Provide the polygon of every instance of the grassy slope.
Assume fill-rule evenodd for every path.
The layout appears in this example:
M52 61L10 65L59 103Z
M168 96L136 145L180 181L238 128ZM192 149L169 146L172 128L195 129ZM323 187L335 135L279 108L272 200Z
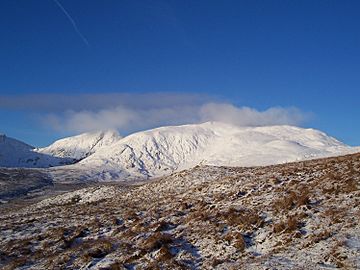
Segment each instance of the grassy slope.
M212 269L216 267L220 269L260 269L264 267L282 269L304 268L319 269L323 267L345 267L349 269L360 268L360 204L359 188L360 172L360 154L265 167L250 168L200 167L174 174L142 185L126 188L115 186L93 187L59 196L16 212L11 211L0 217L0 268L11 269L25 265L37 269L94 267L98 269L131 269L136 266L140 269L155 269L159 267L167 269Z

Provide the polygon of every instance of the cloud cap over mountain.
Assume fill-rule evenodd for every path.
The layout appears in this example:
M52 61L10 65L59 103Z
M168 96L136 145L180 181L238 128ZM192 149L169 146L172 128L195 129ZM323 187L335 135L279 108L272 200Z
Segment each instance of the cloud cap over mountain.
M0 100L0 108L30 111L36 115L39 122L45 126L57 131L61 131L69 133L77 133L96 130L116 129L125 134L135 131L167 125L174 125L212 121L217 121L242 126L295 125L302 125L309 117L310 113L305 113L294 107L272 107L262 111L254 108L238 106L207 95L195 94L169 93L153 92L155 93L140 93L136 94L126 93L80 94L70 95L58 94L41 94L14 96L2 96Z

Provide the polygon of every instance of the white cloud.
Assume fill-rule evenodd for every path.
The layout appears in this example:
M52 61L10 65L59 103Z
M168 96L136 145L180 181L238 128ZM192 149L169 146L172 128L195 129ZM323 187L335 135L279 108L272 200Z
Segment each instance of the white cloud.
M166 92L150 92L148 93L118 93L76 94L72 95L60 94L4 95L0 95L0 108L25 111L36 115L45 126L53 130L69 135L93 130L118 129L122 134L126 134L137 131L167 125L174 125L205 122L206 121L216 121L228 123L240 126L257 126L286 124L291 125L301 125L309 115L295 108L273 107L263 111L247 107L238 107L232 104L222 102L217 98L202 94L198 94Z
M302 123L306 120L307 116L297 108L291 108L273 107L268 109L264 111L259 111L255 109L247 107L237 107L231 104L221 103L208 103L201 107L200 113L200 117L202 121L217 121L236 125L241 126L255 126L278 125L298 125Z
M262 111L246 107L237 107L231 104L221 103L207 103L200 105L185 105L169 107L165 103L163 107L153 108L133 108L123 105L112 108L93 111L86 110L76 111L70 111L60 114L48 114L42 119L45 124L58 131L78 133L94 130L105 129L117 129L124 134L135 131L167 125L173 125L204 122L209 121L217 121L232 124L239 126L254 126L277 125L285 124L292 125L299 125L306 119L305 114L295 108L284 108L278 107L272 108Z
M123 133L127 133L140 130L165 125L174 125L186 123L193 123L197 121L196 117L199 107L193 106L183 106L145 109L138 109L122 106L118 106L114 108L95 111L81 110L83 111L69 111L59 114L49 114L42 118L42 123L57 131L70 132L76 133L94 130L117 129Z

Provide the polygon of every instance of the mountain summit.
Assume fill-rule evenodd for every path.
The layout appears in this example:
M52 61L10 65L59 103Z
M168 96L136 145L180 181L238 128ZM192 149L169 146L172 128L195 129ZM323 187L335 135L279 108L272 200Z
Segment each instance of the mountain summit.
M81 160L95 153L99 149L103 147L111 145L121 139L121 137L117 131L110 130L108 131L102 131L86 133L62 139L56 141L48 147L36 149L37 152L63 158L71 158L77 160Z

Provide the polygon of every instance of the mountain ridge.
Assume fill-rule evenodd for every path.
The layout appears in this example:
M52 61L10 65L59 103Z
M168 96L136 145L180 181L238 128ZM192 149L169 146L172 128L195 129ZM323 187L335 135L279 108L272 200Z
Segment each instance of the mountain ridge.
M351 147L343 143L321 131L310 128L303 128L285 125L257 127L240 127L218 122L206 122L201 124L193 124L178 126L167 126L134 133L122 138L116 131L103 131L86 133L56 141L48 147L26 149L34 155L41 155L38 163L24 164L28 167L47 167L43 165L60 166L49 170L58 177L70 178L70 173L77 172L77 177L84 179L102 180L106 181L144 179L166 175L179 170L191 168L199 164L221 166L240 166L245 167L270 165L358 152L360 148ZM24 162L14 164L21 168ZM0 160L0 166L4 166L4 162ZM3 151L0 147L0 156ZM47 162L42 162L43 158Z
M101 180L107 180L106 174L111 170L111 177L126 178L147 178L169 174L174 171L190 168L199 164L233 166L258 166L284 163L312 158L330 156L355 151L355 149L344 144L320 131L289 126L251 127L238 127L217 122L208 122L201 124L162 127L132 134L107 147L101 149L93 155L75 165L94 171L95 175ZM104 175L100 171L105 171Z

